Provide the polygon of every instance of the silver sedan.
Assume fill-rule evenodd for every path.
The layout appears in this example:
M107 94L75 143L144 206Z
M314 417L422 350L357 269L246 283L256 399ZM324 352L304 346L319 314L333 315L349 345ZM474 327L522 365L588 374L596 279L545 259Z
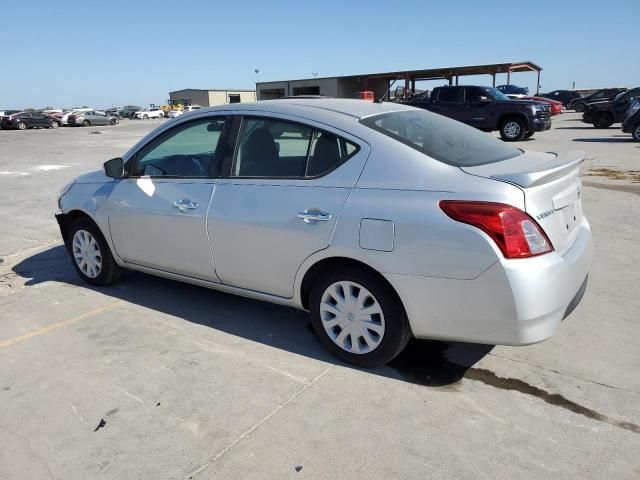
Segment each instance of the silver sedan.
M126 268L306 310L322 343L341 359L367 367L384 364L400 353L411 337L525 346L551 337L584 294L592 256L592 235L581 204L582 189L578 171L584 152L525 152L465 125L430 112L396 104L373 104L358 100L290 99L208 108L185 114L155 129L122 157L106 161L103 170L81 176L60 191L56 218L77 273L90 285L108 285Z

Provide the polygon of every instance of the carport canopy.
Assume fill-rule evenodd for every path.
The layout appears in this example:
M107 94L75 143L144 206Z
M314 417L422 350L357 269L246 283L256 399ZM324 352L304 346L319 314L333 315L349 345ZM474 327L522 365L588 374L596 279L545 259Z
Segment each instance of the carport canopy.
M536 94L539 88L541 67L530 61L523 61L523 62L490 64L439 68L379 73L358 75L364 82L366 91L367 79L387 79L391 81L404 79L404 87L405 96L410 92L415 93L415 82L418 81L443 79L448 81L450 85L458 85L460 76L483 75L492 75L492 83L495 88L497 73L507 73L507 84L511 83L511 74L518 72L537 72Z

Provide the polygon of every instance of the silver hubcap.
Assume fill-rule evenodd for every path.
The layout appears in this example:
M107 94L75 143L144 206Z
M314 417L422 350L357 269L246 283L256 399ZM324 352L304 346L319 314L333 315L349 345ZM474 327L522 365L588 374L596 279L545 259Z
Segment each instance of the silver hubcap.
M348 281L340 281L329 286L322 295L320 307L320 318L325 331L334 343L347 352L355 354L366 354L376 349L382 341L385 331L385 322L383 312L376 298L364 287L354 282Z
M516 122L510 122L505 125L504 130L505 134L510 138L514 138L518 136L520 134L521 130L520 125Z
M100 274L102 265L102 258L98 243L92 235L87 230L78 230L74 235L72 243L73 253L76 263L84 275L90 278L95 278Z

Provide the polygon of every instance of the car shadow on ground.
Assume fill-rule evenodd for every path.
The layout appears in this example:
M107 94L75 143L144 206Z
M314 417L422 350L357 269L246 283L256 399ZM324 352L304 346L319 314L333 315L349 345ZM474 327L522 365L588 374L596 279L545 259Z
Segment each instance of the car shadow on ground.
M24 279L27 287L47 282L59 282L94 290L106 295L191 322L202 325L269 346L330 363L356 368L343 363L325 350L315 336L306 313L295 309L232 295L201 287L136 272L128 272L115 284L105 288L92 287L82 282L73 268L66 250L61 244L25 259L13 267L13 272ZM374 369L357 369L370 373L432 387L442 387L456 383L464 377L465 373L492 350L494 346L467 343L412 340L404 351L387 366Z

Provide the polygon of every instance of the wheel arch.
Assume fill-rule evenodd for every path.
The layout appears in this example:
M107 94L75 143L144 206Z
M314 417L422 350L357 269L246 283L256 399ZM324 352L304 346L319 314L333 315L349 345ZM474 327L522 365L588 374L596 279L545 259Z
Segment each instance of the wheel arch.
M515 118L519 119L523 121L525 125L525 127L528 127L529 123L527 116L523 113L517 112L513 113L511 112L507 113L504 113L499 116L497 124L499 130L503 122L510 118Z
M318 260L308 267L302 276L298 292L298 299L301 305L305 310L309 310L309 301L312 288L316 280L326 271L339 266L343 267L348 266L366 271L381 280L399 300L404 309L402 299L397 290L382 273L364 262L353 258L341 256L330 256Z
M65 246L69 250L69 243L68 234L70 229L74 222L81 218L89 220L98 230L106 240L108 238L97 223L90 214L83 210L79 209L73 209L68 212L57 215L58 221Z

